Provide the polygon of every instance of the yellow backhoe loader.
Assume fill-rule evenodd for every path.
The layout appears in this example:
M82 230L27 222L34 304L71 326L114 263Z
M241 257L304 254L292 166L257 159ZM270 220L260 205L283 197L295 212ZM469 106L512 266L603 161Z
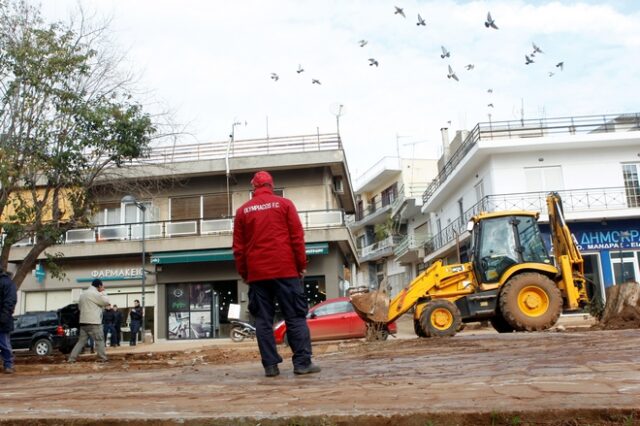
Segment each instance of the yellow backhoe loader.
M394 321L413 308L414 328L417 335L422 337L453 336L465 322L488 320L498 332L547 330L556 323L562 311L578 310L587 304L588 300L583 260L564 218L561 199L557 192L546 195L554 260L550 257L539 230L538 221L539 213L530 211L507 211L478 214L470 220L468 229L471 233L470 262L446 265L438 259L390 301L385 291L370 291L366 289L353 289L351 300L356 311L366 322L384 324Z

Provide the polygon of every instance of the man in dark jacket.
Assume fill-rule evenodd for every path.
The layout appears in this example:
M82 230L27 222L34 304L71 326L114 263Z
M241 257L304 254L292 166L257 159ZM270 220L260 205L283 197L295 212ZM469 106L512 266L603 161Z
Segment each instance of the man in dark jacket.
M13 316L14 311L17 300L17 287L8 274L0 267L0 352L3 362L3 371L6 375L14 373L13 354L10 338L10 334L14 327Z
M114 323L116 342L115 346L120 346L121 340L121 335L122 331L121 330L123 318L122 312L119 310L117 305L113 305L114 319Z
M137 299L134 302L134 306L131 310L129 315L130 317L130 346L136 346L137 335L141 327L143 316L142 306L141 308L140 303ZM141 340L144 341L144 338Z
M117 339L116 340L115 319L115 313L110 305L106 305L102 318L103 328L103 332L105 340L107 339L107 336L110 336L110 343L111 347L115 347Z
M256 319L256 333L263 366L267 377L277 376L279 372L278 364L283 361L277 351L273 330L273 323L276 299L285 319L287 330L287 338L293 352L292 360L295 374L319 373L320 367L312 363L312 354L309 330L306 320L308 307L304 294L301 278L306 271L307 264L303 229L296 208L290 200L274 195L273 190L273 180L269 172L261 171L256 173L251 182L254 192L252 199L241 206L236 212L233 237L233 251L237 271L245 282L249 284L249 311Z

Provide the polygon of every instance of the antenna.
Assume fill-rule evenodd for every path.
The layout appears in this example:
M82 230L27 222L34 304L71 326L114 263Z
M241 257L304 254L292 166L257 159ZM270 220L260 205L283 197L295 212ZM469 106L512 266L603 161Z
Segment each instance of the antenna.
M330 110L332 114L336 117L336 128L338 137L340 137L340 117L346 113L345 109L344 104L340 103L335 103L331 105Z

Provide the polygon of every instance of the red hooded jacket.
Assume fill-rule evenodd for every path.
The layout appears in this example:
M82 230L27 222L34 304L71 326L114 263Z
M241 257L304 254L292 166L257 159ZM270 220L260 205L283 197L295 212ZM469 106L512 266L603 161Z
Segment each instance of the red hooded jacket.
M295 206L290 200L274 195L271 187L263 186L255 189L253 198L241 206L236 212L233 236L233 252L237 271L246 283L277 278L289 278L300 277L307 264L303 228Z

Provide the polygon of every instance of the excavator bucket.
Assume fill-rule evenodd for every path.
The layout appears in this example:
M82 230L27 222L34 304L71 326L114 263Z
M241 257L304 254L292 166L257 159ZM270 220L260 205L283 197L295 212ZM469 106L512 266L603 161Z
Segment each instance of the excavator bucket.
M355 311L365 322L374 323L387 323L390 300L386 291L385 290L371 291L367 288L356 288L350 291L350 299Z

